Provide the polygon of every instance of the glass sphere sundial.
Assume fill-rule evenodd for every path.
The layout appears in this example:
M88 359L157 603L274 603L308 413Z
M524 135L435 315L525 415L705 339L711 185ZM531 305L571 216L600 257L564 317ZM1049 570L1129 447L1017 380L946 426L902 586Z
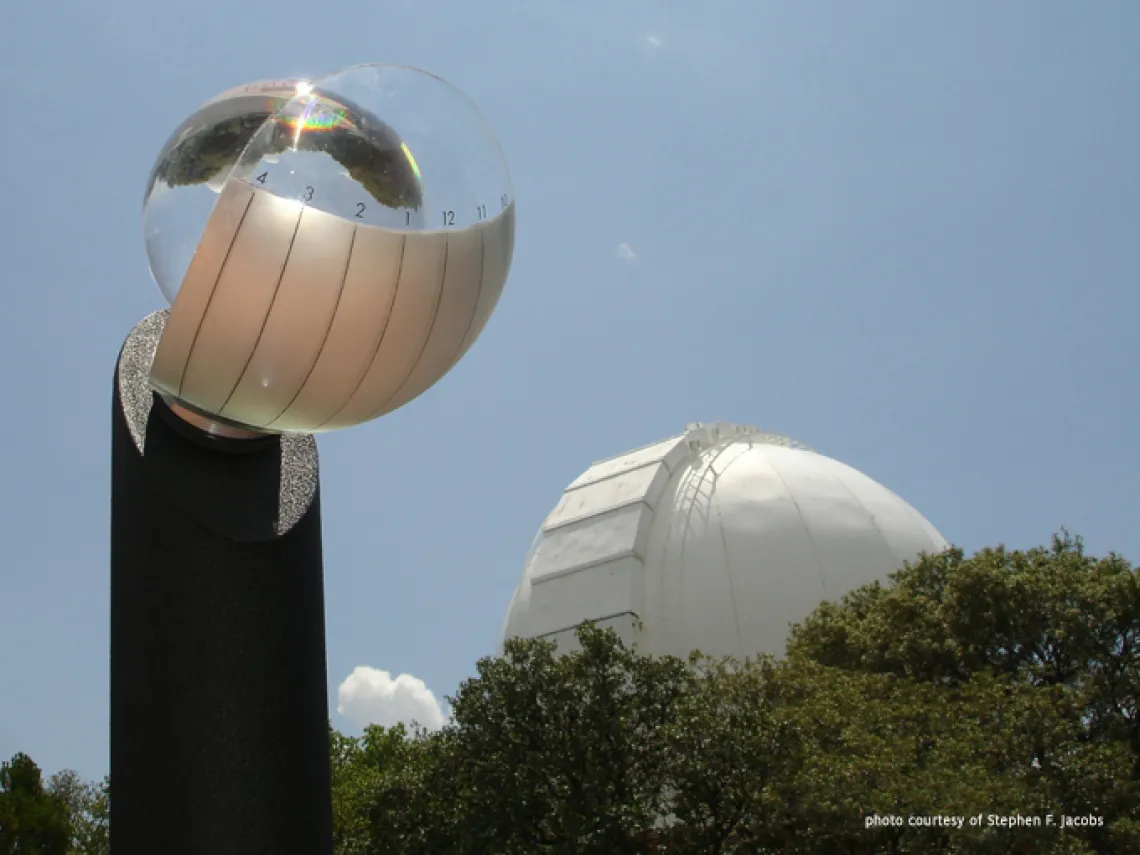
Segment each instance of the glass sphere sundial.
M152 368L152 385L169 402L222 424L264 433L316 433L359 424L396 409L428 389L465 354L488 321L505 284L513 253L515 206L508 166L493 131L471 101L439 77L408 67L368 63L320 79L264 81L229 90L203 105L176 130L154 164L144 204L144 232L151 271L172 308Z

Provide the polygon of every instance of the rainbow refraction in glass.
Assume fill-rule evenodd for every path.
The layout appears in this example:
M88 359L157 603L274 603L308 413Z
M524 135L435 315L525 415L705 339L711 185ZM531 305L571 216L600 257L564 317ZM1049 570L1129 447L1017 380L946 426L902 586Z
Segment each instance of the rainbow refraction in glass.
M282 116L282 124L293 127L297 135L309 132L333 131L339 128L348 129L354 128L355 124L349 118L347 108L316 95L312 95L304 99L304 109L299 116Z
M422 181L422 176L417 161L406 143L401 143L401 149L406 157L415 177L417 181Z

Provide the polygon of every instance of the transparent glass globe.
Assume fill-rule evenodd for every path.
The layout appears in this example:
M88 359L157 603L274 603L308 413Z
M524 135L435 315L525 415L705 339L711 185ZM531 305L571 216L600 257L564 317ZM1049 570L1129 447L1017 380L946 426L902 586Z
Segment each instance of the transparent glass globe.
M144 229L152 273L173 307L152 370L152 384L170 400L224 424L266 432L318 432L357 424L395 409L428 389L469 349L497 304L513 255L514 199L507 163L491 128L471 101L439 77L408 67L368 63L312 81L268 81L228 91L204 105L174 133L155 164L144 205Z

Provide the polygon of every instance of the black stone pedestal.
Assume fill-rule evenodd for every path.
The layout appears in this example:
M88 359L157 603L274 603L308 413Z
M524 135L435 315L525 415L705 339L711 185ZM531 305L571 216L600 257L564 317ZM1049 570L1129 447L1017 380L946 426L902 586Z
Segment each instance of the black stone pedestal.
M326 855L332 852L329 743L321 533L316 445L310 437L224 439L206 434L177 418L149 389L149 370L168 313L150 315L130 334L121 354L115 382L112 435L111 609L111 842L114 855Z

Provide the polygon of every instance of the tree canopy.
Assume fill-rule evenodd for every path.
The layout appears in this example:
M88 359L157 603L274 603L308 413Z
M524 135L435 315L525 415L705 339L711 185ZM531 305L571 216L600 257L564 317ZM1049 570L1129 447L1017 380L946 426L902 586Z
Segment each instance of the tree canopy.
M560 656L544 641L510 641L501 658L482 660L451 701L452 721L439 733L414 732L379 762L361 760L355 825L360 853L644 853L804 853L961 852L1135 853L1140 850L1140 745L1136 706L1140 687L1140 597L1136 572L1118 555L1094 560L1077 540L1063 534L1046 547L1025 551L986 549L968 559L960 549L924 557L893 575L891 585L870 585L819 609L790 634L787 658L735 662L694 655L689 661L641 656L610 634L585 625L579 632L580 651ZM369 728L360 745L386 745L395 732ZM910 824L912 818L960 818L961 827ZM903 825L867 823L873 817L899 818ZM1090 824L1062 827L1065 816ZM1021 826L1011 816L1041 823Z
M71 831L67 806L62 798L45 787L40 767L28 756L21 753L0 765L0 855L69 855Z

